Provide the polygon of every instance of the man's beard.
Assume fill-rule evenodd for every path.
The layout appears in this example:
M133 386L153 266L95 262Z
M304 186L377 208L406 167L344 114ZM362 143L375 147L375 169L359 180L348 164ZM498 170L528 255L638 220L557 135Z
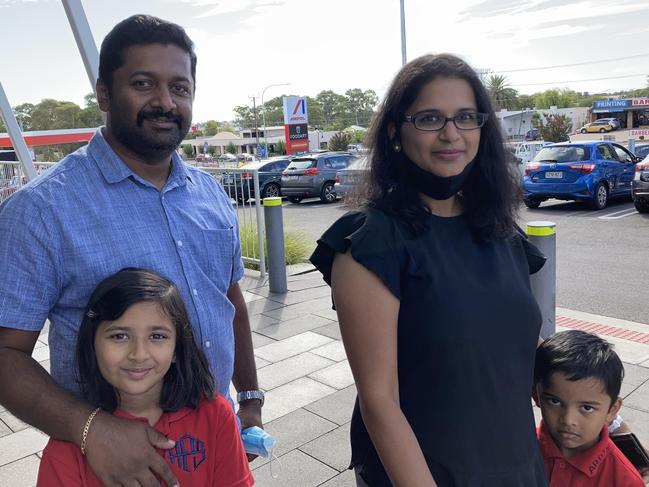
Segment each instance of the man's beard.
M131 124L119 117L113 115L120 112L111 111L110 128L114 136L123 146L144 159L158 160L168 157L175 151L189 130L189 121L185 120L178 114L171 112L166 113L161 110L141 110L137 116L136 125ZM168 130L145 128L144 123L146 119L173 122L175 127Z

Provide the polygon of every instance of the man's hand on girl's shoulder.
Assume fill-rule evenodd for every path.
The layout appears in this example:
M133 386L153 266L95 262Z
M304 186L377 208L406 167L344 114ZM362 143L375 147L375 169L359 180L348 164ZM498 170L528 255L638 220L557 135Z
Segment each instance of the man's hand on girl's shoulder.
M161 455L157 453L156 448L165 450L173 447L175 443L148 425L138 421L123 420L101 411L93 420L88 433L86 445L86 455L88 463L95 473L106 487L115 487L125 485L159 485L156 475L170 487L179 485L177 480L170 467Z

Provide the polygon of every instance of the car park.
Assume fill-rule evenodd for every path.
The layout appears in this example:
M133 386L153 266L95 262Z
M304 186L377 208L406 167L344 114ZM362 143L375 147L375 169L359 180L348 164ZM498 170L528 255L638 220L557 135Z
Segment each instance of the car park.
M643 213L649 213L649 154L642 161L636 164L634 178L632 182L632 197L634 205L638 212Z
M336 174L334 188L336 195L344 199L349 195L356 191L366 175L369 168L368 157L362 157L351 163L347 168L339 170Z
M254 178L252 170L258 170L260 198L264 198L281 196L281 182L282 172L286 169L290 162L287 157L278 157L259 161L251 162L244 165L241 169L245 171L230 172L226 173L222 180L222 184L226 192L231 198L243 203L254 198Z
M607 120L603 119L601 120L597 120L591 123L584 125L580 130L581 134L590 133L604 133L613 131L614 129L613 125Z
M524 201L527 207L536 208L544 201L550 198L587 202L592 209L604 209L609 199L615 197L630 197L631 187L638 159L623 146L605 141L585 141L580 142L551 144L543 148L531 162L526 165L523 181L523 191Z
M288 197L289 201L293 203L299 203L302 199L310 197L319 197L322 202L331 203L335 201L337 197L334 187L336 174L337 171L347 168L354 159L352 154L344 152L328 152L294 157L282 175L281 182L283 195Z

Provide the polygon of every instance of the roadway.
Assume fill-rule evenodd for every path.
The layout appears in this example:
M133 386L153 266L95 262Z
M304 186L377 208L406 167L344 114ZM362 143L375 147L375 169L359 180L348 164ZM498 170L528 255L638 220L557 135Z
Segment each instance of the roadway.
M557 306L590 313L633 321L649 325L649 218L649 214L638 214L630 200L611 201L605 210L595 211L587 209L586 204L550 200L533 210L521 207L520 224L524 229L527 222L538 220L548 220L557 223ZM283 203L285 228L304 231L315 241L329 225L348 210L340 201L327 206L316 199L308 199L299 204Z

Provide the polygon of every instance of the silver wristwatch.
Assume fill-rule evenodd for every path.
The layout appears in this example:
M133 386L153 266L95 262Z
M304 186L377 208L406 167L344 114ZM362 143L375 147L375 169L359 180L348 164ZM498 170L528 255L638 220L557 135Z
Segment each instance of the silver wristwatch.
M237 402L240 403L247 400L256 399L260 400L262 406L263 406L265 397L264 392L258 389L256 390L252 390L242 391L237 394Z

